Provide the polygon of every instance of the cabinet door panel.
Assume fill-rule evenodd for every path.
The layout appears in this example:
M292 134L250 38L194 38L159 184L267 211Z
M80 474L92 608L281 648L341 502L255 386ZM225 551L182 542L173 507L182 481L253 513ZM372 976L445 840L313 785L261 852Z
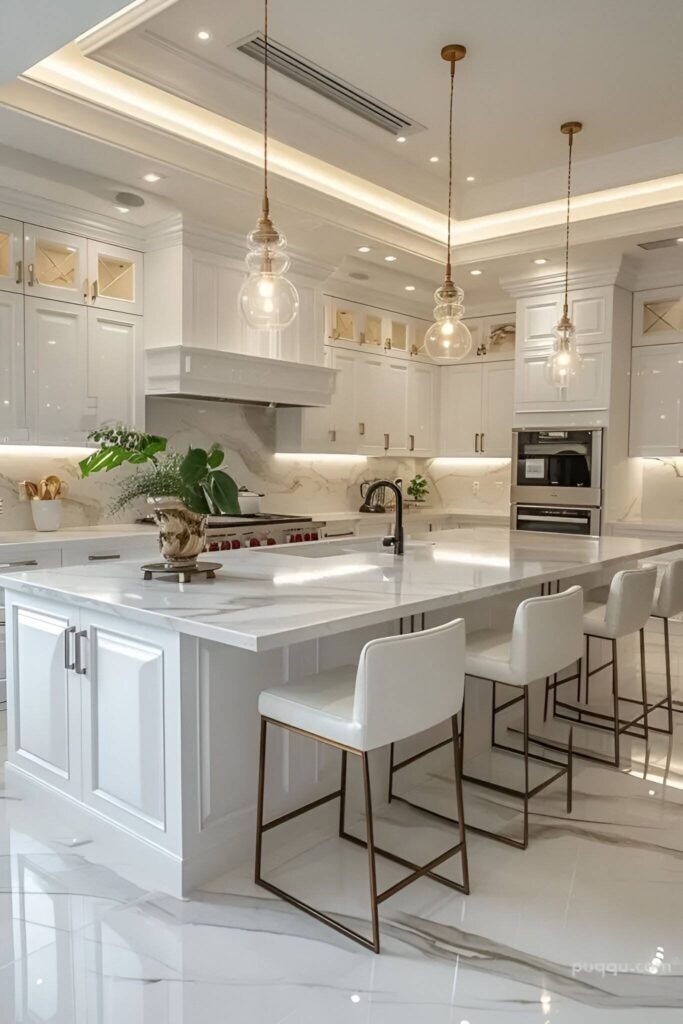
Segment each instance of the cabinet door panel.
M359 439L356 412L356 393L357 381L356 370L358 362L357 354L340 349L333 351L331 363L337 374L335 380L335 390L330 409L330 451L348 454L356 452Z
M633 349L632 365L630 428L630 455L643 457L654 456L679 456L683 447L681 416L681 403L683 399L683 343L674 345L648 346Z
M38 443L77 444L84 440L88 430L94 428L96 402L87 395L87 312L85 308L71 304L49 300L27 299L25 306L26 369L27 373L27 403L32 440Z
M549 345L545 350L523 351L518 356L516 366L515 410L519 412L602 410L609 407L609 369L610 345L594 345L581 350L583 362L582 369L571 381L565 396L545 379L545 365L551 349Z
M554 329L557 324L562 312L562 299L557 296L545 296L543 297L521 300L518 306L518 342L517 347L525 350L548 349L552 343Z
M374 355L364 354L359 358L358 370L356 419L359 436L359 452L370 455L382 455L385 450L383 406L386 357L379 353Z
M122 422L140 429L144 429L143 318L93 309L88 309L87 360L88 383L87 392L96 402L96 423Z
M0 289L4 292L23 292L23 226L21 222L6 218L0 217Z
M143 313L142 272L142 254L133 250L109 245L89 239L87 244L88 262L87 276L90 284L90 301L96 308L117 311L122 313L139 315Z
M175 717L179 703L179 693L169 680L173 673L172 662L179 659L178 639L159 630L150 630L106 616L89 615L81 624L87 632L84 657L86 672L83 694L83 798L86 804L157 842L165 843L170 832L177 828L177 815L173 809L179 796L179 753L167 733L178 726Z
M438 368L427 364L416 362L410 366L408 385L408 451L417 457L432 457L436 451L436 416L437 406Z
M26 419L26 393L24 330L24 300L22 295L5 292L0 292L0 443L15 443L28 441L28 431Z
M84 304L88 300L87 277L87 241L82 237L31 225L25 225L24 251L25 259L24 288L25 294L30 296Z
M32 600L30 606L18 595L9 600L7 620L8 652L8 678L12 681L13 695L9 733L10 759L57 788L67 792L78 793L80 789L80 755L78 722L80 711L79 678L67 669L67 662L71 655L67 643L67 631L78 623L76 610L52 604L44 606Z
M633 346L666 344L683 342L683 286L636 292L633 297Z
M385 389L379 397L383 423L383 433L388 434L388 450L393 454L403 454L408 453L407 419L408 385L408 374L410 367L409 362L387 359L384 375ZM387 440L383 438L384 444Z
M486 364L483 366L482 401L482 430L480 442L480 449L483 454L490 457L510 457L512 448L512 433L514 394L514 363L510 361Z
M472 456L478 453L479 437L482 427L482 364L478 363L442 368L440 372L441 380L441 433L440 452L442 456Z
M461 365L480 361L484 355L487 340L486 319L482 317L470 318L464 317L463 322L469 330L472 338L472 346L470 351L467 356L463 359Z

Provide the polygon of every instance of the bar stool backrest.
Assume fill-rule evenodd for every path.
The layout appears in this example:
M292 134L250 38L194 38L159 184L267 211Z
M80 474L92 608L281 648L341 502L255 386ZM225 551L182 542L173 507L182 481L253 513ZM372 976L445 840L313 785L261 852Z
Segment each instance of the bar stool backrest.
M415 633L372 640L363 647L358 664L354 701L354 720L361 724L363 748L368 750L395 742L446 721L461 710L464 695L465 620L457 619L446 624Z
M666 619L683 612L683 558L676 558L666 564L659 588L655 598L652 610L654 614Z
M616 573L611 581L605 614L605 622L610 633L616 637L636 632L645 626L651 614L657 577L657 571L655 566L623 570Z
M581 586L575 586L557 594L531 598L521 601L515 613L510 650L510 664L512 672L520 683L528 683L561 671L577 661L582 656L583 634L583 592Z

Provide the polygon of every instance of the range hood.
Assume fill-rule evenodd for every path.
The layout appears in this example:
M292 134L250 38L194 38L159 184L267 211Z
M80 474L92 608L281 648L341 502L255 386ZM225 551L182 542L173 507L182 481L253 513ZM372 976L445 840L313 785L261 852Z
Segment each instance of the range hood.
M334 391L335 370L321 366L231 352L177 345L147 350L145 354L146 366L146 395L220 401L248 404L302 407L323 407L329 405Z

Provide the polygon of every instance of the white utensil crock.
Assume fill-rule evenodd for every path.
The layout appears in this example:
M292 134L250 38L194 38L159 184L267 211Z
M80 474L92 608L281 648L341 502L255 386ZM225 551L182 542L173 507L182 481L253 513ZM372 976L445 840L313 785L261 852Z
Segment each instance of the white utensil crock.
M50 532L55 531L59 528L61 521L62 507L62 503L60 499L52 500L33 500L30 502L33 519L36 531L45 532Z

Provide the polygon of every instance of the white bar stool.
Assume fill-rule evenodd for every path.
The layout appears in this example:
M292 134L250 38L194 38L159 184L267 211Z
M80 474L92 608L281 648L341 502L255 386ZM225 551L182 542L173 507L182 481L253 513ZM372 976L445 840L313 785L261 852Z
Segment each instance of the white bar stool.
M511 633L489 629L478 631L468 637L466 660L466 675L492 682L491 747L524 756L524 786L522 790L489 781L463 772L463 780L509 796L523 799L523 840L519 840L468 824L468 829L505 843L524 849L528 846L528 826L529 800L564 775L567 779L567 814L572 812L572 733L570 729L566 764L543 755L529 753L529 742L548 746L542 738L529 737L529 685L536 680L556 674L576 663L578 671L561 682L570 682L580 678L582 647L583 597L582 587L574 586L560 593L525 599L517 608ZM496 719L499 714L519 702L523 704L522 750L496 740ZM549 778L530 788L529 782L529 760L559 768ZM497 706L496 700L498 684L522 690L520 694ZM464 725L465 713L463 708L463 757L465 741Z
M418 633L371 640L363 649L357 666L346 666L260 693L261 730L255 865L255 882L369 949L380 952L378 905L423 875L467 894L469 887L457 719L464 697L465 623L460 619ZM422 866L376 846L374 840L368 752L435 726L451 719L454 748L454 807L459 833L458 843ZM372 928L371 940L263 879L261 872L263 834L305 812L340 797L339 836L368 849ZM342 750L340 789L268 822L263 822L267 726L277 726ZM367 842L347 833L344 826L347 754L361 757L364 788ZM410 874L384 891L377 892L375 857L376 853L412 870ZM434 872L437 867L457 853L461 855L462 885Z
M663 564L664 569L658 581L653 600L651 616L663 620L666 685L666 697L649 707L650 712L664 706L667 711L668 728L663 730L650 726L653 731L672 733L674 704L672 697L672 682L669 619L683 612L683 558L677 558ZM675 707L676 712L683 712L683 707ZM658 565L653 562L655 570Z
M648 710L644 639L644 628L651 614L657 575L655 566L619 571L613 576L605 601L605 588L599 588L588 593L582 626L586 637L586 705L573 705L557 699L557 687L553 685L553 715L573 723L613 732L614 738L614 760L582 751L576 755L601 763L612 763L618 767L620 762L620 736L639 724L644 733L629 733L648 740ZM640 714L631 720L620 719L620 701L634 699L620 697L617 652L617 640L637 631L640 635L641 686ZM612 691L613 713L609 715L588 708L590 693L590 678L608 667L612 668ZM595 669L591 669L589 659L591 638L610 640L612 648L612 659Z

